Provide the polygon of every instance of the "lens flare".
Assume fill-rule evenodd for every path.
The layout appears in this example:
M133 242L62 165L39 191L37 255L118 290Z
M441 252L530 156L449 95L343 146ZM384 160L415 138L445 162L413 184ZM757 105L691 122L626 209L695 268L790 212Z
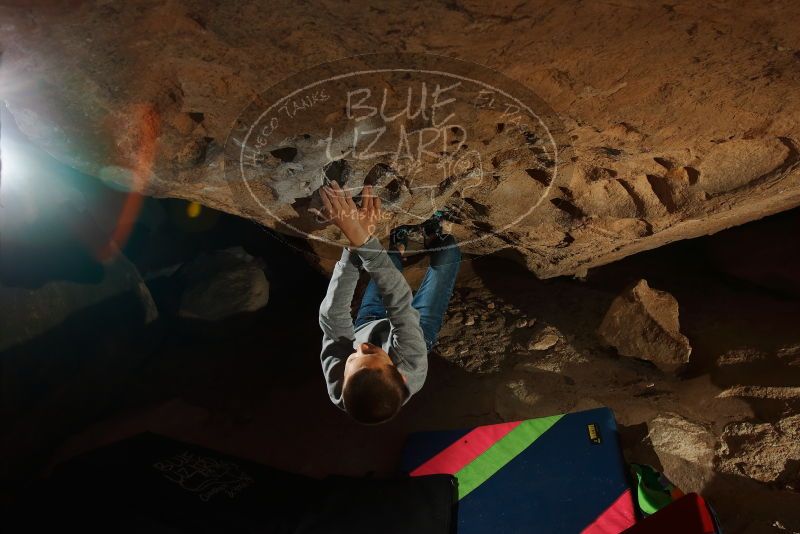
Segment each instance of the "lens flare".
M195 202L191 202L187 204L186 211L188 217L193 219L198 217L202 211L202 207L199 203Z
M139 150L134 163L132 191L127 195L110 238L106 244L97 251L97 258L102 261L110 260L123 247L131 233L143 203L143 197L141 193L145 188L147 180L151 172L157 149L157 140L160 130L160 117L157 110L150 104L140 104L133 107L130 113L136 125L133 134L138 141Z

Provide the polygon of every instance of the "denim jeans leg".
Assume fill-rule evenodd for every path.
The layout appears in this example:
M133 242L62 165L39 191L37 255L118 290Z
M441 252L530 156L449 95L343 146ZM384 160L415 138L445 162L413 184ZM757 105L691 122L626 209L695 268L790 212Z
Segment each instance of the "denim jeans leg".
M452 235L448 235L432 244L432 248L440 248L430 253L430 264L420 287L413 299L412 306L420 312L420 324L422 328L428 350L432 348L436 341L446 313L460 266L461 256L460 250Z
M363 324L375 320L385 318L387 315L379 289L373 280L370 280L362 298L355 322L353 327L357 328ZM402 272L403 268L402 261L399 254L394 251L388 251L390 259L397 269Z

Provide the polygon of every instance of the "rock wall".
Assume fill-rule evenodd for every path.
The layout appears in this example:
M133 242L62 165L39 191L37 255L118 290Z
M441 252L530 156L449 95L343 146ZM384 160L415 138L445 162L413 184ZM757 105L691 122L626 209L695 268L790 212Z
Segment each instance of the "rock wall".
M48 7L0 6L0 48L4 48L0 95L27 136L61 160L118 187L152 195L184 198L281 228L274 219L240 202L225 182L223 146L238 115L262 91L302 69L339 58L376 51L430 53L481 63L530 88L560 116L566 142L557 177L536 209L512 228L503 230L507 210L520 212L530 205L539 174L531 171L528 151L498 126L484 135L482 152L492 178L473 190L473 212L452 229L462 240L482 231L490 236L465 251L480 254L507 247L539 277L584 273L589 268L674 241L717 231L800 205L800 94L795 90L800 79L800 5L790 0L770 2L581 2L407 2L370 6L363 2L274 2L152 1L118 2L97 0ZM301 232L336 237L278 194L271 207L299 221ZM418 195L406 208L424 215L423 197ZM303 160L301 149L299 160L281 162L313 167L317 162ZM323 126L308 133L311 139L325 135ZM388 225L406 221L396 214Z

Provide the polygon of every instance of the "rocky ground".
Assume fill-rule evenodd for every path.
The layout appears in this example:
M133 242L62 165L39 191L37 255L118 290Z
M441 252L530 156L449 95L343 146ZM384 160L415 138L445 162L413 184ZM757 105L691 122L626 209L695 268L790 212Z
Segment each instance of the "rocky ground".
M258 313L232 317L212 327L191 321L160 322L164 338L138 362L117 352L117 363L69 377L60 387L12 420L3 457L29 470L56 463L75 453L148 429L293 471L312 475L394 473L406 434L419 430L453 428L608 406L616 413L626 459L655 465L686 491L699 491L714 503L726 532L800 532L798 480L798 419L800 412L800 337L795 326L800 315L800 295L790 288L791 279L770 278L766 286L753 272L734 275L713 267L720 254L720 242L744 243L743 232L761 236L761 258L786 255L786 247L772 248L796 229L798 213L792 212L751 227L664 248L592 272L585 280L560 278L541 282L509 259L493 256L465 261L425 386L394 422L378 427L357 426L329 403L319 368L315 316L326 279L306 269L302 284L274 284L275 277L300 272L292 259L290 269L271 273L270 304ZM669 293L679 305L679 326L692 348L687 365L662 371L655 362L621 355L596 333L613 302L644 276L652 289ZM277 258L284 245L258 251L251 242L247 249L258 256ZM407 267L408 278L417 284L425 260ZM155 300L169 316L160 291L154 289Z
M729 532L799 531L798 515L800 404L800 339L791 324L799 315L797 296L764 293L762 288L714 272L694 263L705 258L695 249L675 247L601 271L585 281L533 282L526 273L499 268L488 262L474 261L475 274L457 288L438 352L441 357L473 373L495 376L494 416L505 421L601 406L612 407L621 425L627 459L657 465L680 487L702 493L714 501ZM623 279L633 286L633 272L645 273L661 289L668 289L679 301L681 328L694 347L689 364L676 372L664 371L645 359L626 358L607 346L597 332Z

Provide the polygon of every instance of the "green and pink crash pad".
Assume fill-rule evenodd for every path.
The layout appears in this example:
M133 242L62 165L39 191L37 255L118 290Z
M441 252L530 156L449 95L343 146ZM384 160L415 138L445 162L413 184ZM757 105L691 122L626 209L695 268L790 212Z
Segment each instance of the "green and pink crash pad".
M575 413L478 427L468 430L424 432L411 435L403 453L403 469L412 476L453 474L458 485L457 530L458 534L485 533L558 533L617 534L635 524L634 503L625 465L621 454L616 424L611 409L602 408Z

